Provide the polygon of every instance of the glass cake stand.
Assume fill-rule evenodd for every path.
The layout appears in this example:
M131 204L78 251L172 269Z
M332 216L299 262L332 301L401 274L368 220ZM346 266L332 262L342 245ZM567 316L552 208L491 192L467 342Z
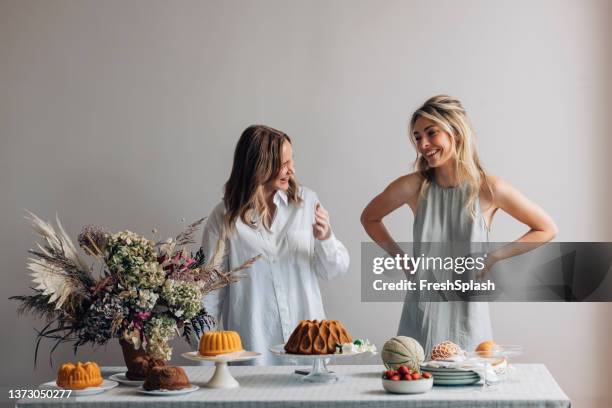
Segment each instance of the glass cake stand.
M293 359L306 364L312 362L312 367L310 373L301 378L302 381L320 383L330 383L338 380L338 376L327 369L326 359L334 359L354 356L366 353L367 351L337 354L308 355L287 353L284 349L284 344L280 344L272 347L269 349L273 354L282 358Z
M515 376L516 372L516 368L511 364L511 358L521 356L524 352L524 348L520 345L501 344L503 345L497 345L496 348L501 355L505 357L507 361L507 365L505 374L505 378L506 382L516 382Z
M193 351L181 354L184 358L195 361L207 361L215 363L215 370L212 377L205 385L205 387L212 388L234 388L239 387L239 383L231 374L228 367L228 362L234 362L251 360L261 355L261 353L250 351L244 351L218 355L216 356L206 356L200 355L198 351Z
M482 388L483 391L494 391L498 388L491 383L489 378L487 378L489 371L493 371L493 364L499 361L500 359L505 357L502 353L497 350L492 350L490 351L481 351L467 352L466 355L467 359L464 363L470 363L480 367L480 371L483 383ZM498 380L494 385L500 382Z

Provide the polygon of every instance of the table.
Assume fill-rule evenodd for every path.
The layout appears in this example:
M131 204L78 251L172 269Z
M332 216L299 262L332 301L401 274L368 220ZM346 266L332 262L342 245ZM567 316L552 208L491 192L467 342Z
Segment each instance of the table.
M293 374L296 366L233 366L229 369L242 386L234 389L212 389L204 388L187 395L171 397L152 397L140 394L134 388L122 386L97 395L57 400L19 400L18 407L49 408L82 406L87 408L178 407L182 408L201 407L227 408L242 407L256 408L273 407L387 407L535 407L571 407L570 401L543 364L515 364L516 370L515 382L499 384L494 391L482 391L481 386L458 387L436 386L426 394L406 395L387 394L382 388L381 381L382 365L346 365L330 366L340 377L339 381L329 384L317 384L301 382L299 375ZM211 377L214 367L209 366L186 366L186 371L192 383L202 385ZM123 367L107 367L102 370L105 377L111 374L125 371Z

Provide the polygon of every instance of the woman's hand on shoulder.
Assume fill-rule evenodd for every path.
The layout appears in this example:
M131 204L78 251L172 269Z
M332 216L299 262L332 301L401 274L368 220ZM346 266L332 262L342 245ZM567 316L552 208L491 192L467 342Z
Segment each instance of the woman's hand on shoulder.
M489 175L488 177L493 193L493 205L503 210L511 216L531 228L528 239L523 240L529 242L546 242L554 239L558 231L557 227L551 217L539 206L530 200L511 184L500 177Z

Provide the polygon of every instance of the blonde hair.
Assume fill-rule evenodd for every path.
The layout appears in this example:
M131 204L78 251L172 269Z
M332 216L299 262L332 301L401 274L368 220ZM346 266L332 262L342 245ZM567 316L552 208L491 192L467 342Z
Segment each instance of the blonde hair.
M239 217L244 223L252 228L257 228L260 222L265 228L269 230L268 213L264 191L264 185L278 175L282 165L282 147L284 142L292 143L287 134L265 125L252 125L244 130L236 146L231 174L225 186L223 199L226 209L224 220L224 226L227 233L231 233L235 226L236 221ZM299 205L302 201L298 194L299 190L299 185L294 177L290 177L287 194L289 203L293 205Z
M473 219L476 215L476 203L482 184L493 198L493 192L479 158L475 144L475 133L470 123L464 108L458 99L447 95L438 95L430 98L418 109L414 112L410 121L410 138L417 152L417 158L414 166L424 180L421 186L421 194L423 198L435 175L435 168L430 168L424 156L419 153L414 136L414 126L419 117L426 118L436 123L446 131L451 137L452 146L455 153L455 171L460 184L467 184L468 197L465 204Z

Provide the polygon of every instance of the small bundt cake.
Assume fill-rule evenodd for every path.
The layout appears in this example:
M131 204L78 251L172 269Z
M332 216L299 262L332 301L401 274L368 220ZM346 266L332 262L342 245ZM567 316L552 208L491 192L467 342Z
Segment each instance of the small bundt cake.
M336 320L324 320L320 321L314 320L302 320L293 332L287 342L284 348L287 353L294 354L318 355L325 354L334 354L337 344L352 343L352 338L342 323Z
M139 356L133 359L129 365L127 373L125 374L128 379L134 381L139 381L144 380L149 369L153 367L160 366L165 366L166 364L164 360L145 355L146 356Z
M178 390L192 386L191 385L188 378L183 368L176 366L157 366L149 369L147 373L143 387L144 389L149 391L156 390Z
M444 360L459 354L463 353L462 349L456 344L450 341L445 341L433 347L431 353L431 360Z
M60 387L65 389L78 390L98 386L103 382L99 366L94 362L88 362L84 363L78 362L77 364L67 363L62 365L59 369L56 384Z
M239 334L234 331L215 331L211 332L206 332L201 336L199 346L199 354L205 356L214 356L234 352L243 351L241 340Z

